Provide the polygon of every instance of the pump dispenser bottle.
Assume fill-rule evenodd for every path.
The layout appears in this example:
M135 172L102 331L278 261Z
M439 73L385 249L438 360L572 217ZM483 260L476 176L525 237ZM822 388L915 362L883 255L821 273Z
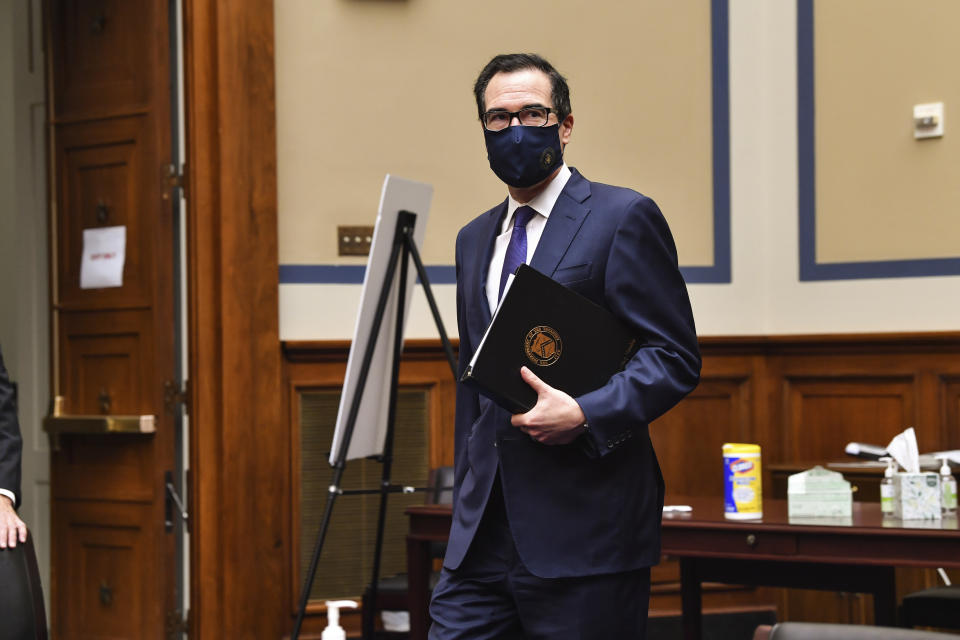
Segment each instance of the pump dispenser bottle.
M339 624L339 609L343 607L357 607L357 603L349 600L343 600L339 601L326 601L328 623L327 627L323 630L321 640L346 640L345 630Z
M884 476L880 485L880 494L881 510L883 518L892 518L894 515L894 504L896 497L896 487L894 483L893 477L896 470L896 463L892 457L885 456L878 459L887 463L887 467L884 472Z
M957 510L957 482L952 473L946 457L941 457L942 465L940 469L941 505L942 514L955 514Z

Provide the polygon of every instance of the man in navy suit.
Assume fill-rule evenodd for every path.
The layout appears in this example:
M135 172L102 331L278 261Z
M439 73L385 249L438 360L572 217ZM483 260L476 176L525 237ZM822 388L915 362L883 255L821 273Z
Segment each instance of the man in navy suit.
M672 236L655 202L637 192L590 181L565 165L562 157L574 125L566 80L544 59L529 53L496 56L483 70L475 83L475 95L491 168L506 185L509 198L463 227L456 242L457 292L461 374L492 317L508 275L522 261L605 307L635 332L642 346L623 370L598 389L575 398L544 383L524 366L520 375L539 395L531 411L513 416L484 396L458 385L455 430L455 477L453 519L443 570L431 602L432 640L525 638L622 640L645 637L651 566L658 563L663 482L647 426L692 390L699 380L700 360L693 319ZM635 105L623 105L623 126L628 126Z
M19 502L22 442L18 422L14 390L3 363L2 352L0 352L0 549L16 546L17 541L26 542L27 530L26 526L16 513L15 508Z

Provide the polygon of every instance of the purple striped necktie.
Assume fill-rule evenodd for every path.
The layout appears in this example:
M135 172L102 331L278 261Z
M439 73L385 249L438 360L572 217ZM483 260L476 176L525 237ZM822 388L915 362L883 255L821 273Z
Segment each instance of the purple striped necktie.
M506 252L500 280L498 300L502 298L505 286L509 275L513 273L519 265L525 263L527 258L527 249L526 226L535 214L535 210L527 206L522 206L515 210L512 234Z

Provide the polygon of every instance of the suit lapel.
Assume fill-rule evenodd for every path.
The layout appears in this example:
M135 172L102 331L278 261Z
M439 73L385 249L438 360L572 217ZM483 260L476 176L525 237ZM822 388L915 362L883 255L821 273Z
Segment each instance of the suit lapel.
M590 211L589 207L583 204L590 195L590 186L588 181L573 168L572 174L556 202L547 222L530 264L535 269L548 276L552 276L557 267Z
M573 168L572 174L551 212L530 265L548 276L552 275L590 210L583 202L590 196L589 182ZM473 279L474 293L473 297L479 308L482 321L479 325L485 329L489 325L492 316L486 297L486 283L495 240L507 208L507 199L500 205L491 210L480 231L483 250L477 251ZM492 410L492 401L481 393L479 399L482 411Z
M481 250L476 253L478 261L474 269L474 282L477 301L481 312L482 324L484 328L489 324L493 314L486 299L486 287L488 274L493 252L495 239L498 234L501 222L507 210L507 199L501 204L490 211L481 230Z

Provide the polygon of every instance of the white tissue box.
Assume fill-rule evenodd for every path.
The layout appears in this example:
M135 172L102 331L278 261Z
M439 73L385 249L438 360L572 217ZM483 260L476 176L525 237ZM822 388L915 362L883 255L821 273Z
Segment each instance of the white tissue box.
M897 496L894 502L894 516L904 520L931 519L941 519L941 511L939 477L938 473L910 473L902 472L894 475L894 482L897 489Z

